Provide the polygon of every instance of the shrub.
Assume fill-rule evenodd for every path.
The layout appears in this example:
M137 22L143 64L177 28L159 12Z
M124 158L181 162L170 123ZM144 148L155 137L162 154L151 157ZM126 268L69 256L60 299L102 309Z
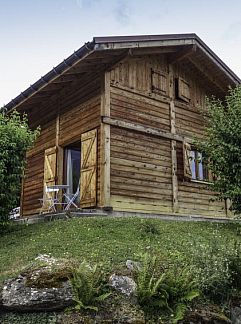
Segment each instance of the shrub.
M220 244L219 236L220 234L214 230L212 239L206 244L196 242L195 254L193 259L193 263L195 267L194 271L198 282L199 288L203 293L207 297L218 303L227 301L231 294L233 289L237 287L241 273L241 248L237 241L226 239L226 243Z
M11 210L19 205L20 189L24 166L25 154L27 149L32 145L38 134L38 130L33 131L29 128L26 116L21 116L17 112L7 115L0 111L0 148L1 146L0 155L0 181L1 185L0 192L0 226L5 225L8 221L8 216Z

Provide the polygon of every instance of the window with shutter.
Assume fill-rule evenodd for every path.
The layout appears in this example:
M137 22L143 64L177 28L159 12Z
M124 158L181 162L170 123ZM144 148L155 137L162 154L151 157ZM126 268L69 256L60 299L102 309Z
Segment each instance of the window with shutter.
M80 184L81 182L80 195L81 193L80 201L81 207L85 208L86 207L92 207L96 206L97 184L97 129L94 129L85 133L81 135L81 179Z
M167 95L167 75L165 72L159 71L158 71L151 69L151 84L152 92L165 95L166 93Z
M177 80L177 98L180 99L181 99L186 102L190 102L191 97L190 92L190 86L188 82L182 78L179 77Z
M188 180L191 180L192 178L192 173L191 162L192 158L191 153L191 145L185 142L183 144L183 160L184 174L184 178Z

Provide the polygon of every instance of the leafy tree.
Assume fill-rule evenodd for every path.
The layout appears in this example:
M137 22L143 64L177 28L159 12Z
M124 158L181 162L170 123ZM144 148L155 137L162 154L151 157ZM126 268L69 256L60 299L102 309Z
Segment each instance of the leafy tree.
M26 150L32 146L40 130L31 130L29 127L26 115L22 116L15 111L12 114L6 115L3 110L0 110L0 226L7 223L9 212L19 204L21 181L25 164L25 156Z
M230 208L237 214L241 214L241 86L237 86L236 88L230 89L228 94L223 101L213 98L207 100L206 128L204 140L196 142L200 149L204 152L210 168L214 176L213 189L218 192L218 199L223 200L230 199L232 203Z

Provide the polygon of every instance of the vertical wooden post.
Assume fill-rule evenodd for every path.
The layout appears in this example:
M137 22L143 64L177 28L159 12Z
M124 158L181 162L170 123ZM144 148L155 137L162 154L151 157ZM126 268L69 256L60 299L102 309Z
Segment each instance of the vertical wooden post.
M176 142L175 140L171 140L171 150L172 170L172 182L173 202L173 211L174 213L178 212L178 189L177 168L177 161L176 146ZM170 124L171 132L172 134L176 134L175 115L174 93L175 89L174 84L174 78L173 69L171 64L169 64L169 87L170 107Z
M23 209L24 193L24 186L25 174L25 170L23 170L22 175L21 184L21 188L20 203L20 217L23 217ZM26 160L26 155L25 158Z
M63 164L64 152L63 148L59 146L60 125L60 123L59 108L58 111L56 118L56 139L55 143L57 152L56 157L56 183L59 184L63 184ZM59 197L57 198L61 199L62 194L63 193L59 192Z
M100 139L100 196L100 206L103 208L110 208L110 125L104 124L102 121L102 117L110 117L110 72L106 71L103 76L101 90L101 116Z

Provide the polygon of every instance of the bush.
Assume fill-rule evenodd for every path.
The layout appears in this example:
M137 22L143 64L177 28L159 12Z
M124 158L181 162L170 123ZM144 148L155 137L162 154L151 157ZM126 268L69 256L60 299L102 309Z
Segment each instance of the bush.
M0 148L1 146L0 155L0 181L1 185L0 190L0 226L5 225L8 221L9 214L11 210L19 205L20 190L21 184L21 179L23 174L25 157L26 150L32 145L38 134L39 130L32 131L28 125L27 119L25 115L21 117L19 113L15 112L9 115L6 115L0 111Z
M240 126L241 122L241 87L240 85L233 89L230 89L229 93L223 101L213 98L207 100L206 123L205 135L203 140L196 142L201 151L205 153L205 158L209 165L209 169L215 174L212 189L219 193L218 199L223 200L230 199L232 203L231 208L236 214L241 214L241 130Z
M237 241L226 239L226 243L220 244L219 236L219 232L213 232L213 238L209 242L209 244L204 244L201 242L195 242L193 261L195 275L197 279L199 288L205 296L218 303L227 301L232 293L233 290L236 289L240 280L241 272L241 248Z

